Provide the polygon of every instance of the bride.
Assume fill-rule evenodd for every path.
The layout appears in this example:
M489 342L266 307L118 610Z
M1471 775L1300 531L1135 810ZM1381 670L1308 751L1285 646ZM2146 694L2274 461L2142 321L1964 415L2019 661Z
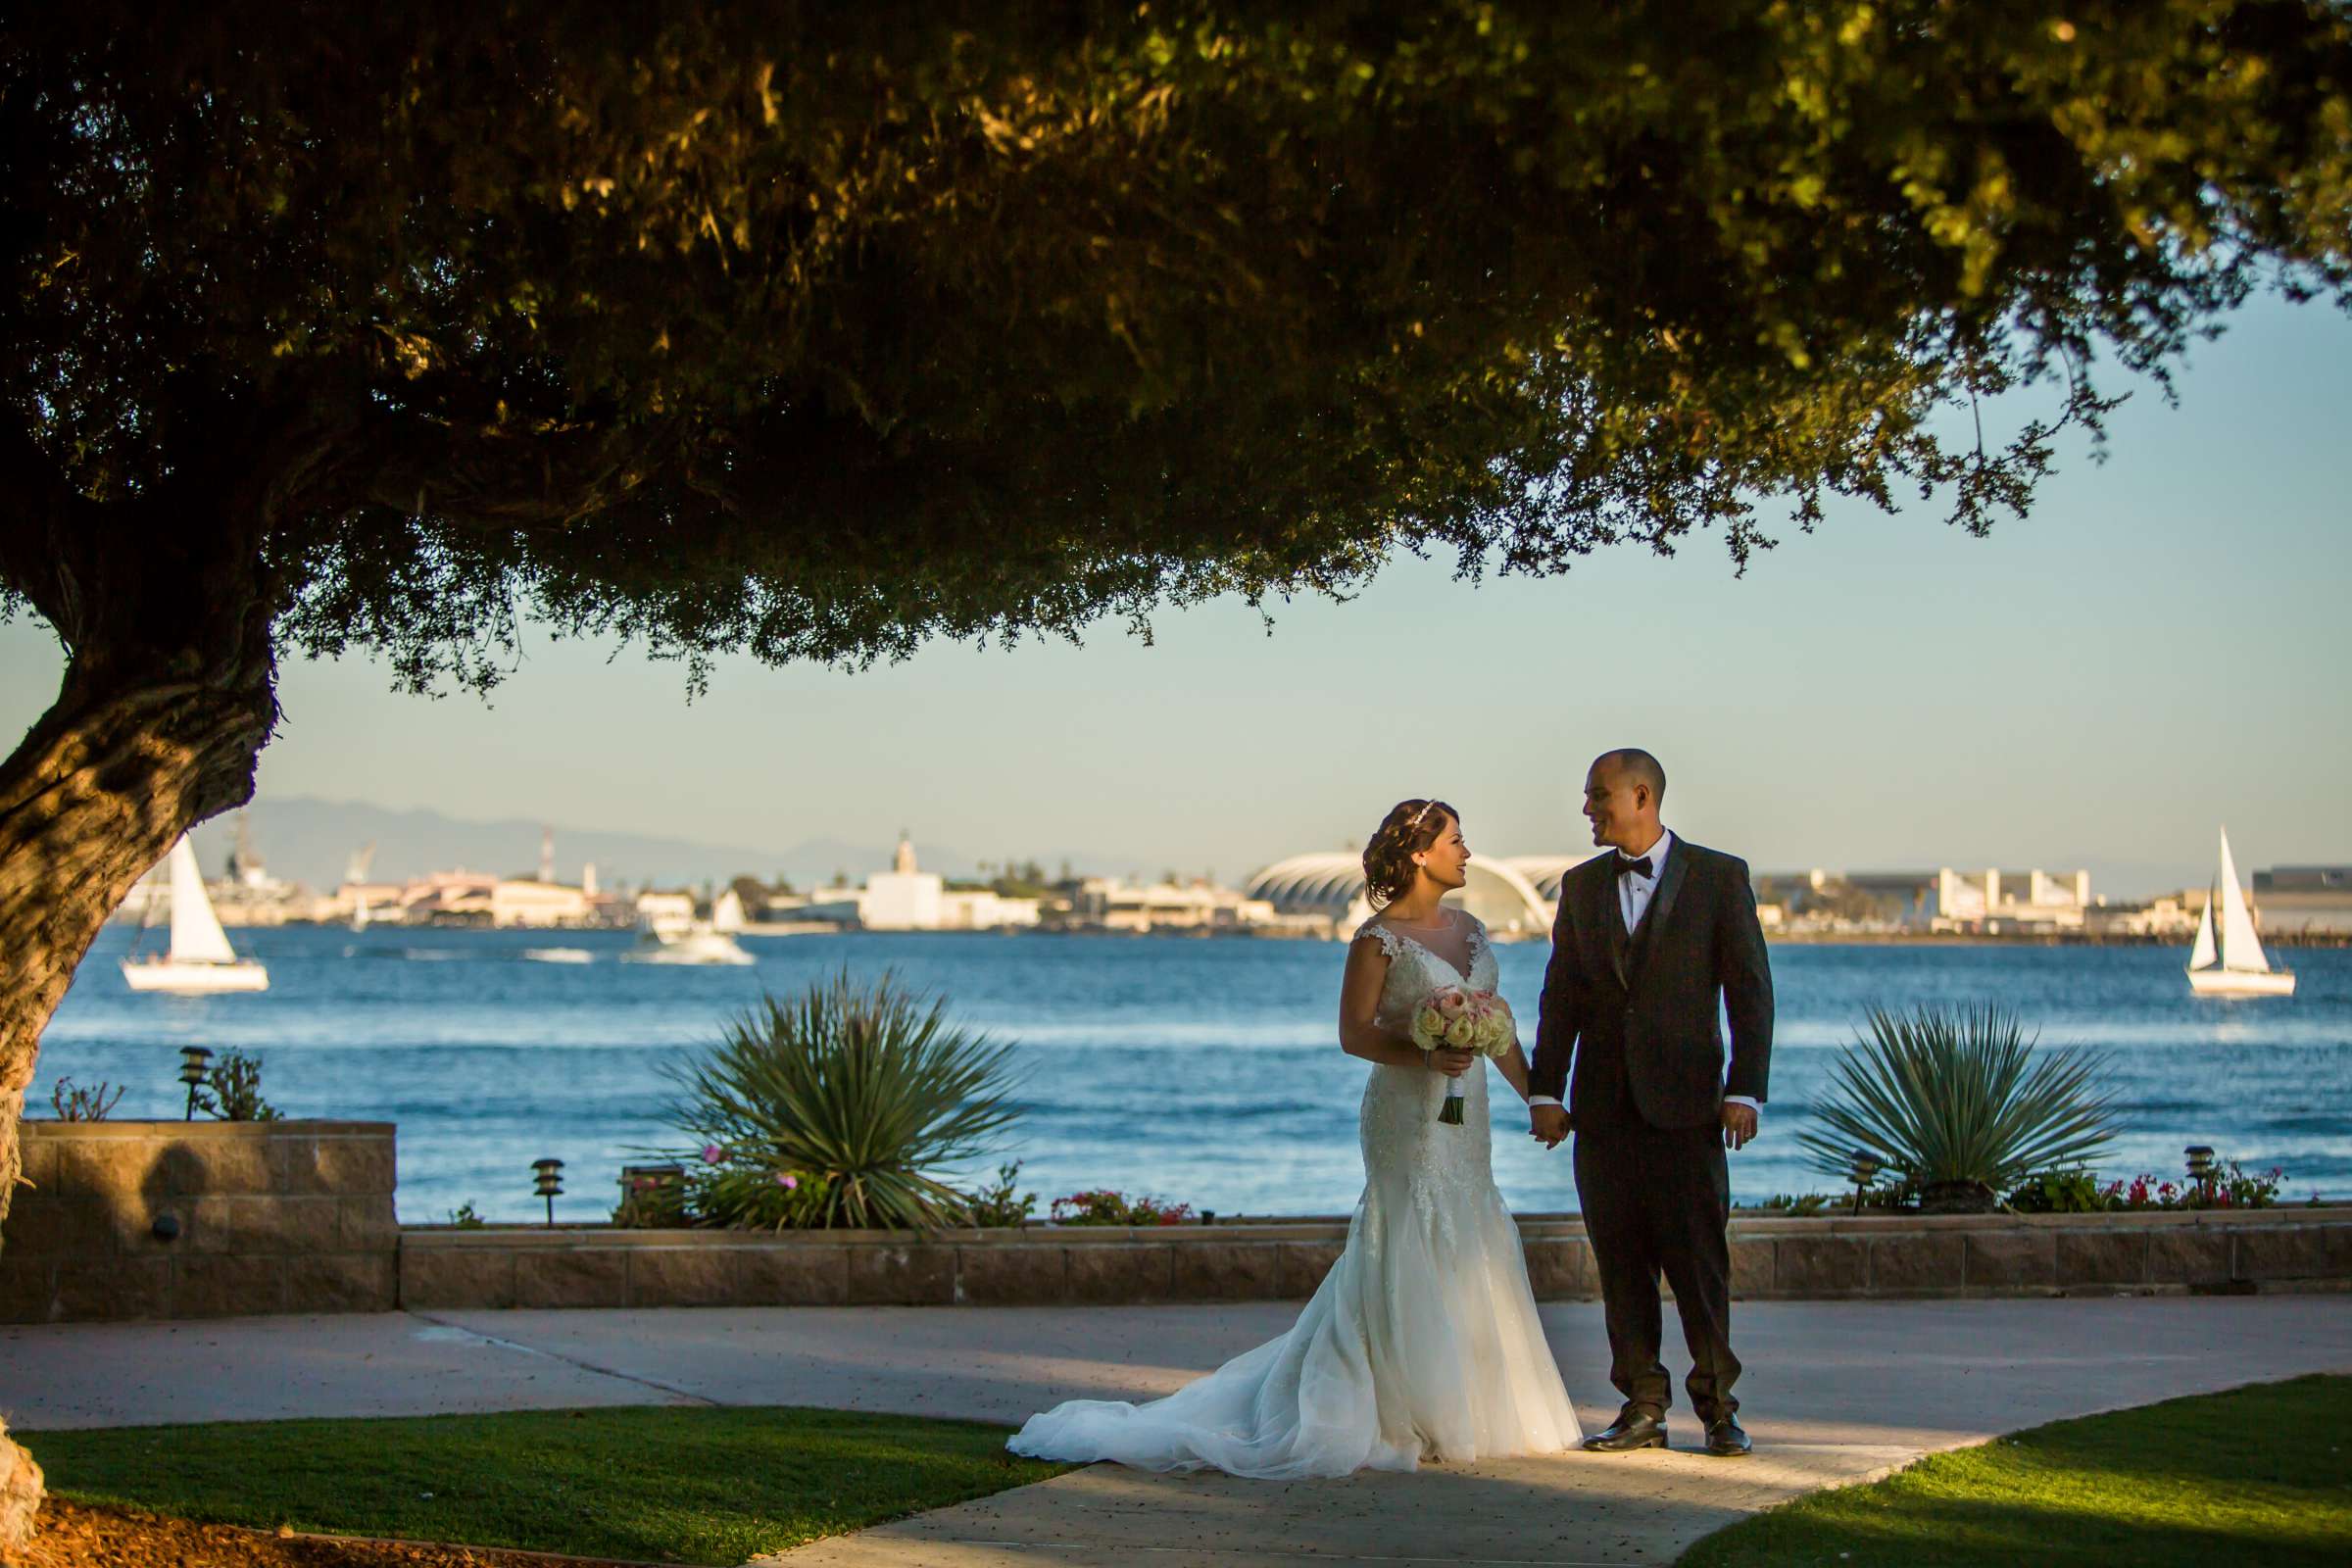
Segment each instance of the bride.
M1342 1254L1291 1330L1166 1397L1143 1404L1074 1399L1031 1418L1007 1444L1013 1452L1063 1462L1109 1460L1155 1470L1213 1469L1260 1479L1342 1476L1364 1467L1412 1471L1424 1457L1453 1461L1556 1451L1578 1444L1578 1425L1538 1318L1517 1230L1493 1181L1486 1075L1467 1052L1423 1053L1409 1042L1406 1022L1418 1002L1444 984L1493 991L1498 970L1483 923L1439 902L1465 883L1470 855L1454 810L1440 800L1405 800L1391 810L1364 856L1368 896L1381 911L1355 934L1343 977L1339 1028L1341 1049L1373 1064L1358 1122L1366 1181ZM1470 1074L1460 1125L1437 1120L1448 1078ZM1516 1043L1497 1066L1523 1100L1529 1083L1526 1057Z

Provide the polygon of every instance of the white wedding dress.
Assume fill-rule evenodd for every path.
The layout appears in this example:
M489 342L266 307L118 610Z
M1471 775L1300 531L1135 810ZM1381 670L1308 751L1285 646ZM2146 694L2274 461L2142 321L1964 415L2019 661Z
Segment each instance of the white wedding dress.
M1452 1462L1561 1450L1579 1442L1578 1424L1538 1318L1518 1232L1492 1178L1487 1064L1467 1074L1463 1123L1437 1121L1446 1078L1421 1067L1373 1066L1360 1109L1360 1138L1366 1180L1342 1254L1291 1330L1163 1398L1145 1403L1074 1399L1032 1417L1007 1444L1013 1452L1066 1463L1109 1460L1157 1471L1213 1468L1238 1476L1270 1479L1343 1476L1364 1467L1411 1471L1426 1457ZM1372 921L1356 940L1379 942L1391 960L1376 1017L1400 1033L1412 1007L1434 988L1466 980L1461 970L1408 936ZM1497 968L1482 925L1468 920L1469 986L1493 990Z

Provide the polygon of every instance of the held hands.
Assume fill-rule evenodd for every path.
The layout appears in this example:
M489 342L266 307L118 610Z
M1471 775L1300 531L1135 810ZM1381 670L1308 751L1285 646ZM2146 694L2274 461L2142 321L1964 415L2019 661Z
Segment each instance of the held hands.
M1472 1051L1442 1048L1425 1053L1425 1058L1430 1068L1450 1077L1457 1077L1467 1072L1477 1058Z
M1725 1147L1735 1152L1757 1136L1759 1125L1758 1111L1754 1106L1727 1102L1721 1108L1721 1120Z
M1564 1107L1556 1104L1531 1105L1531 1135L1547 1149L1555 1148L1568 1137L1572 1129L1568 1114Z

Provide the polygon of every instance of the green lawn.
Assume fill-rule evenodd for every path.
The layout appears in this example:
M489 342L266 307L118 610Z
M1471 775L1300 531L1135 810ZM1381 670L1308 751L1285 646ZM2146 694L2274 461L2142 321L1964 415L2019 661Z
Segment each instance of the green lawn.
M729 1565L814 1539L1047 1478L1061 1468L1006 1455L1003 1429L968 1423L806 1409L655 1407L369 1420L315 1420L18 1434L46 1469L52 1492L82 1503L125 1505L196 1520L359 1535L403 1537L645 1560Z
M2352 1378L2314 1376L2044 1426L1970 1449L1931 1457L1875 1485L1812 1494L1726 1529L1694 1545L1682 1559L1687 1568L1821 1564L1833 1568L2008 1568L2014 1564L2125 1564L2132 1568L2219 1568L2235 1564L2352 1563Z

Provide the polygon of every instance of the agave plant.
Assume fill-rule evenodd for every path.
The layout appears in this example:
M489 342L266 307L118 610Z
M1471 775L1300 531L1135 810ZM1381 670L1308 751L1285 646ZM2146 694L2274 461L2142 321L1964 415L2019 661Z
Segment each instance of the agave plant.
M1923 1006L1905 1015L1872 1009L1869 1038L1856 1041L1834 1067L1835 1098L1818 1112L1830 1131L1802 1131L1797 1138L1824 1172L1845 1172L1856 1144L1872 1150L1933 1207L1985 1207L2029 1174L2081 1161L2114 1137L2110 1096L2093 1089L2104 1055L2081 1052L2036 1054L2014 1014L1990 1004L1957 1007Z
M930 1172L982 1153L1015 1117L1007 1062L1011 1048L947 1025L941 1002L912 995L888 974L869 990L858 986L845 973L787 1002L771 997L730 1023L717 1046L664 1071L680 1091L666 1116L730 1179L710 1184L731 1222L914 1229L962 1221L969 1199ZM757 1191L764 1201L734 1200Z

